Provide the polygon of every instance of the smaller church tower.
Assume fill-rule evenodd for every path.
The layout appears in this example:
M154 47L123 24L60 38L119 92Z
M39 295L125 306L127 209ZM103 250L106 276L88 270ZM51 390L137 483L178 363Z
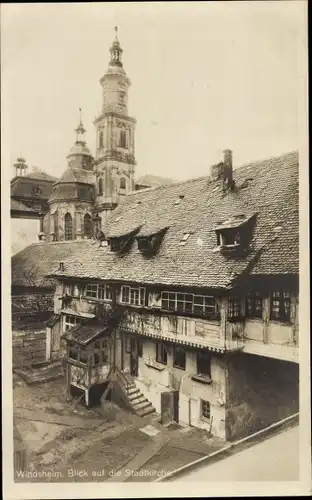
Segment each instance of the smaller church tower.
M116 35L110 50L110 60L108 70L100 80L102 88L102 108L100 114L94 121L96 132L96 154L94 162L94 170L96 181L96 187L94 213L104 224L108 215L117 205L122 197L134 189L135 155L134 137L136 120L128 115L128 93L131 83L123 67L122 56L123 50L118 39L116 26Z
M91 238L94 233L94 224L92 220L92 210L94 198L94 187L93 158L87 145L84 138L85 130L81 118L81 109L80 112L80 121L76 131L76 140L67 157L68 162L68 166L64 173L60 178L53 186L52 193L48 201L49 207L49 213L46 218L46 231L49 235L49 241L55 241L70 240L86 238Z
M82 123L81 113L81 109L79 109L80 117L79 126L75 129L76 135L76 139L75 143L71 149L69 155L67 156L68 162L68 166L73 169L81 169L91 171L93 168L93 158L88 147L87 146L85 140L85 133L86 131Z

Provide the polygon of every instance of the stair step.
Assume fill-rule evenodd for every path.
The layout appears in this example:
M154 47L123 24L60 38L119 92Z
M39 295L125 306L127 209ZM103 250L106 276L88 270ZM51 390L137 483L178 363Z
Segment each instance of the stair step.
M154 408L151 403L149 406L144 408L137 411L136 412L137 415L141 417L142 417L146 416L155 412L155 408Z
M132 403L131 401L132 407L136 410L140 410L152 404L145 398L144 400L137 403L137 402Z
M136 393L140 393L140 390L135 386L130 388L129 388L126 390L128 395L128 396L132 395Z
M128 397L129 401L133 404L135 404L146 400L147 399L142 393L138 392L139 393L135 393L129 396Z

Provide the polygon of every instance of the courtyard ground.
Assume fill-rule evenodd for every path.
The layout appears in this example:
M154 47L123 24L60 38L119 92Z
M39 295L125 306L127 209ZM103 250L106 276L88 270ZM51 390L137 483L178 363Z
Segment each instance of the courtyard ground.
M223 447L225 443L218 439L209 437L206 432L198 429L173 425L164 428L159 422L159 415L151 415L141 418L108 401L101 407L90 409L65 400L65 386L63 377L41 383L26 383L16 372L13 377L14 409L14 444L16 454L23 452L23 460L16 461L15 480L20 482L29 481L131 481L152 481L161 476Z

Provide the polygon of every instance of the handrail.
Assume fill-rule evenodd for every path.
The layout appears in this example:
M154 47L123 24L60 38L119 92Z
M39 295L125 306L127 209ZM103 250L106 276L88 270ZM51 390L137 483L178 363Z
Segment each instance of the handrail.
M118 378L120 379L121 383L125 386L126 390L128 390L130 386L130 385L124 373L116 366L115 368L115 372Z

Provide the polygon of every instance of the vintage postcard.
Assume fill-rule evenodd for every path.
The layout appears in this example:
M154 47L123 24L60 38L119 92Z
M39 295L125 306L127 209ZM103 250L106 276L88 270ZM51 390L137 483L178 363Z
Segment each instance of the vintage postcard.
M217 2L43 3L1 5L2 286L3 474L5 499L185 497L311 495L309 327L308 90L307 1Z

